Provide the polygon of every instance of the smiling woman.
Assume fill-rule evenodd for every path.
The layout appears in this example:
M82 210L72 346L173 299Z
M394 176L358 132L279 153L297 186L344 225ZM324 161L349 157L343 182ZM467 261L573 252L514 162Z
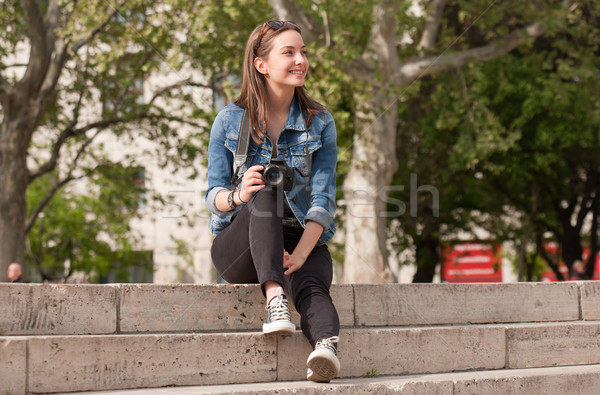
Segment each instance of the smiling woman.
M308 70L309 63L306 57L306 49L301 35L294 30L288 30L274 37L272 44L272 49L264 58L256 57L253 62L257 71L266 77L269 102L270 113L275 115L267 120L267 131L274 145L273 151L276 152L276 145L279 135L287 119L289 103L294 94L294 87L303 87L305 76Z
M213 123L209 145L207 206L211 211L210 229L216 235L211 251L213 263L222 279L234 283L259 283L267 301L268 314L262 330L266 334L293 333L296 325L291 321L287 296L291 299L300 315L302 330L314 348L307 362L307 379L319 382L328 382L339 374L340 364L336 354L339 330L339 318L329 293L332 280L332 260L326 245L335 232L333 217L335 210L335 174L337 159L336 130L332 116L324 107L309 97L304 84L309 67L305 46L299 25L289 21L267 21L255 28L248 40L245 51L241 94L234 104L223 109ZM247 112L252 139L244 164L233 174L233 161L237 148L243 117ZM262 174L268 161L269 169L281 167L292 180L281 187L266 185ZM239 184L231 179L242 179Z

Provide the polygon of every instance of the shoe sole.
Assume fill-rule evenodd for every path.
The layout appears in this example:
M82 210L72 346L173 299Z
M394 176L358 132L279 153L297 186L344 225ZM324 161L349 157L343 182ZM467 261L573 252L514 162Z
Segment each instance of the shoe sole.
M292 323L277 323L273 324L263 324L262 332L265 334L280 333L291 334L295 333L296 329L295 325Z
M339 372L340 367L339 362L331 359L329 354L321 354L317 351L314 351L309 358L307 362L308 368L310 368L313 374L309 377L307 377L309 380L319 382L328 382L337 376ZM310 377L314 376L314 378Z
M328 378L321 376L315 372L311 370L310 373L307 374L307 380L319 383L328 383L332 380Z

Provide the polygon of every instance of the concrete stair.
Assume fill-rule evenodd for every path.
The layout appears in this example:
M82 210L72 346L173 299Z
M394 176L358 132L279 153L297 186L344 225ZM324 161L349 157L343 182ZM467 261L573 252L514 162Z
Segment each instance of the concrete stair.
M328 390L356 393L399 391L412 394L521 393L567 393L596 394L600 385L600 282L571 282L554 284L532 283L508 284L433 284L341 285L331 288L342 326L338 354L342 365L341 378L326 385L305 382L305 362L311 349L300 330L292 336L263 335L260 331L265 314L264 299L257 285L64 285L0 284L0 369L0 394L46 393L146 388L142 393L274 393L315 393ZM147 390L166 386L184 386L175 388ZM294 319L299 329L299 317L294 312Z

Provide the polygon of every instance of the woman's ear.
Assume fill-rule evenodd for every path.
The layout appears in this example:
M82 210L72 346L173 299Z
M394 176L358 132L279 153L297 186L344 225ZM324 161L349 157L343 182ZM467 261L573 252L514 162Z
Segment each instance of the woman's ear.
M257 71L265 76L268 75L267 69L264 60L258 57L257 56L254 60L254 65Z

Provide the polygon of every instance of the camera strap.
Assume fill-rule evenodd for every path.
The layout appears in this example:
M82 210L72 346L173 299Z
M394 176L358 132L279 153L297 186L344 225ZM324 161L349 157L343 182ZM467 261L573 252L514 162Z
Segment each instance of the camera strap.
M241 178L238 174L239 170L247 160L247 155L249 147L250 141L250 136L249 117L247 108L245 108L243 114L242 119L238 133L238 142L235 156L233 166L232 180L231 181L235 189Z

